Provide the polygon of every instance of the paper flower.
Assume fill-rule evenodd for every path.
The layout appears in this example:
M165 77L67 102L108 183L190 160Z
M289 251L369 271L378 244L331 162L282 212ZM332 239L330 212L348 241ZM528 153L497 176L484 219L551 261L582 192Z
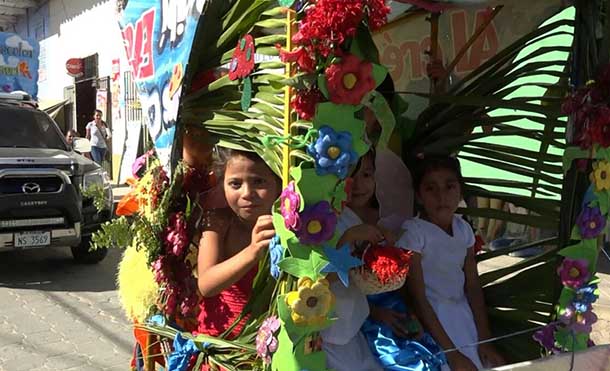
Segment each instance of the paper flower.
M289 63L292 62L296 63L299 68L302 72L310 73L315 71L316 65L316 61L308 50L302 47L297 48L290 52L282 50L280 45L275 45L279 50L280 56L280 60L285 63Z
M593 170L590 176L591 181L595 186L596 191L610 190L610 162L604 160L593 163Z
M401 248L392 246L380 246L378 245L366 251L363 257L364 265L372 271L378 279L380 283L385 284L402 279L409 273L409 264L411 257L411 253Z
M592 325L596 322L598 318L590 309L585 312L578 312L572 307L567 307L560 315L560 320L565 324L572 330L577 333L590 333L592 330Z
M271 363L271 355L278 349L278 341L274 333L280 329L280 320L275 316L271 316L264 320L257 333L256 340L255 339L257 353L262 359L265 364Z
M595 302L598 296L596 292L597 288L598 288L597 284L590 284L585 286L584 286L577 289L572 304L576 311L581 312L586 312L591 308L591 304Z
M178 213L174 213L170 215L168 225L164 231L163 238L167 252L177 256L182 256L189 241L188 238L187 225L183 211Z
M321 325L325 321L334 301L334 297L329 288L329 282L325 279L319 279L315 281L307 277L303 277L298 280L298 291L293 291L287 294L286 299L286 304L291 308L291 318L296 325Z
M298 90L295 95L291 101L291 106L297 113L299 117L304 120L312 120L315 114L315 110L318 103L320 103L323 99L323 95L318 89L314 87L314 88L302 90Z
M548 351L553 352L559 352L559 348L555 345L555 332L557 329L557 324L550 324L535 332L532 338L539 343L543 347Z
M280 213L284 219L284 223L287 229L294 231L298 230L300 226L300 220L298 212L300 208L301 204L301 199L300 195L296 191L295 182L292 180L282 192L280 196Z
M576 221L580 231L581 236L585 239L589 239L597 237L606 226L606 218L602 214L598 207L586 207L582 209L582 210Z
M302 244L310 244L317 245L329 240L333 236L337 222L336 214L331 210L329 202L325 201L321 201L312 206L306 207L300 216L301 222L300 228L296 231L296 235Z
M371 63L367 61L363 61L354 55L350 54L346 54L339 63L333 64L327 68L325 72L330 101L337 104L344 104L359 105L366 94L375 89L376 84L372 74L373 67Z
M576 289L582 286L589 278L588 265L588 261L584 259L578 259L564 258L563 262L558 268L558 273L564 286Z
M239 40L236 47L231 60L229 70L229 79L234 80L246 77L251 73L254 68L255 50L253 37L250 35L246 35Z
M277 280L279 276L281 271L278 265L281 260L283 259L284 255L284 247L280 243L280 236L274 236L269 245L270 263L270 270L271 276Z
M346 178L350 166L356 164L358 160L358 155L352 148L352 136L350 132L345 131L337 132L329 126L325 125L319 129L317 141L309 145L307 151L314 159L316 166L316 173L321 176L328 174L334 174L341 179Z

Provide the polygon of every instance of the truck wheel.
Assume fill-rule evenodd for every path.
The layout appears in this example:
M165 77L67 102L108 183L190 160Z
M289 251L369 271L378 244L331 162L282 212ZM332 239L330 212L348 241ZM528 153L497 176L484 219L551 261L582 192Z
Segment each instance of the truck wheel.
M83 237L82 242L77 246L71 247L72 255L76 262L84 264L94 264L99 262L103 260L106 256L108 252L107 248L98 248L89 252L91 237Z

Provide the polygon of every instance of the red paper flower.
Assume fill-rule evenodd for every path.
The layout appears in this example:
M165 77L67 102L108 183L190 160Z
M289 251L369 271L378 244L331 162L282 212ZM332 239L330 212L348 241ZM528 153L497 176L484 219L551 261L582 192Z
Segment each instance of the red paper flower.
M229 70L229 77L231 81L248 76L254 68L255 50L253 37L248 34L239 40L236 47L231 60Z
M363 259L364 265L372 271L377 277L380 283L384 284L384 285L393 281L404 278L409 273L409 264L412 253L399 247L387 246L375 246L365 252Z
M351 54L346 54L341 60L341 62L330 66L326 69L326 73L327 85L331 102L339 104L346 104L357 105L361 103L362 99L366 94L374 89L376 85L372 75L372 63L364 61Z
M299 90L292 99L291 102L292 107L297 113L299 117L304 120L312 120L315 114L316 105L323 100L323 96L321 92L316 88L312 88L307 90Z
M381 27L386 24L387 20L387 16L391 11L390 7L385 5L385 0L367 0L366 4L368 8L368 23L371 29L375 30Z
M280 51L280 60L285 63L288 62L295 62L301 71L310 73L315 71L316 64L316 60L311 56L314 54L307 50L303 47L299 47L291 52L289 52L282 50L280 45L275 45Z
M592 122L590 124L590 133L591 141L600 145L603 147L610 147L610 108L606 106L600 106L595 112L592 118Z

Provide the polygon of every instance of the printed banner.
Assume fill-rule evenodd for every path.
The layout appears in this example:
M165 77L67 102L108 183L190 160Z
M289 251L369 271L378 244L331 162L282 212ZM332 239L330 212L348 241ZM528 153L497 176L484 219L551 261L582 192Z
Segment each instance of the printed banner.
M493 7L499 5L504 6L491 23L476 40L452 71L451 80L455 81L469 73L510 44L534 29L551 16L559 12L563 5L563 0L549 0L509 1L489 0L466 3L447 4L453 6L442 13L439 20L439 55L444 65L448 65L472 36L479 25L483 24L490 15ZM426 93L430 92L430 82L426 73L426 66L429 62L430 39L431 27L427 13L397 19L375 34L374 38L379 50L381 63L387 67L394 81L396 90ZM425 99L407 95L410 106L407 115L414 119L428 103Z
M120 25L126 49L127 56L134 79L138 87L144 120L154 141L158 156L164 164L169 164L172 146L176 129L176 123L183 82L198 22L206 0L130 0L120 15Z
M0 91L6 92L19 91L24 91L31 95L33 98L37 98L38 88L39 50L39 44L35 39L23 38L19 35L11 33L0 32Z

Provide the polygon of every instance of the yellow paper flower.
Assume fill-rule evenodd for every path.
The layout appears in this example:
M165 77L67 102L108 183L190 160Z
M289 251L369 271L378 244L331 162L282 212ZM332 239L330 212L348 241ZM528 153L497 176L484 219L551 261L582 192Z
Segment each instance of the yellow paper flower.
M298 282L298 291L289 292L286 298L286 302L292 311L291 315L292 319L296 325L318 325L323 324L334 302L334 296L330 290L328 281L325 279L319 279L315 281L307 277L301 277Z
M593 163L593 171L590 176L590 180L595 186L596 191L610 190L610 162L604 160Z

